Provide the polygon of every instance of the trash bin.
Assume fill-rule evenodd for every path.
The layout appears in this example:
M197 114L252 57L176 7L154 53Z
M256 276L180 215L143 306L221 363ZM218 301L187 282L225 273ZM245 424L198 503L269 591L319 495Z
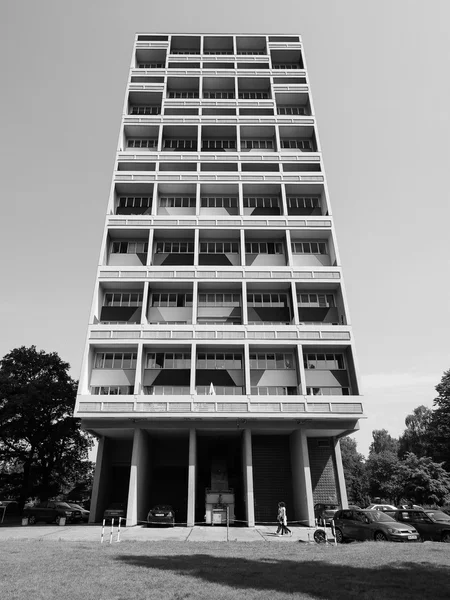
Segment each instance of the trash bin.
M28 517L23 517L22 520L22 526L27 526L29 524Z
M65 526L66 524L66 517L58 517L57 520L57 524L60 526Z

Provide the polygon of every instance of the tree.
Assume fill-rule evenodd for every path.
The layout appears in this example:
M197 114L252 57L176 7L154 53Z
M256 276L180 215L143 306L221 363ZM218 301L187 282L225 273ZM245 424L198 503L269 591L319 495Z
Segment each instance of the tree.
M435 388L438 394L434 401L434 409L430 426L430 433L432 441L431 454L434 459L439 462L443 462L447 471L450 471L450 370L445 372L440 382Z
M434 463L430 457L418 457L414 454L409 452L401 463L400 470L400 478L403 484L403 496L409 500L421 505L426 504L441 504L450 494L450 474L443 468L442 463Z
M399 443L397 439L391 437L386 429L372 431L373 441L369 449L369 456L373 453L379 454L387 451L396 454L398 453Z
M57 494L67 486L72 486L77 482L79 469L84 470L88 451L92 444L90 436L80 430L80 422L72 417L75 402L77 384L68 374L69 364L61 360L57 353L48 353L37 351L35 346L27 347L22 346L13 350L0 361L0 461L9 467L16 480L16 491L22 506L30 495L38 495L42 500Z
M364 506L368 503L368 484L364 458L357 450L357 442L352 438L348 436L340 439L340 445L347 492L349 503Z
M367 461L366 466L369 482L369 490L372 497L379 497L382 499L388 500L397 504L403 492L403 482L400 476L400 469L401 471L400 461L396 453L388 450L385 450L379 453L372 452Z
M400 457L404 457L409 451L419 457L428 456L433 452L431 448L432 444L431 426L433 415L433 410L422 405L414 409L413 414L408 415L405 420L406 429L399 439L399 453Z

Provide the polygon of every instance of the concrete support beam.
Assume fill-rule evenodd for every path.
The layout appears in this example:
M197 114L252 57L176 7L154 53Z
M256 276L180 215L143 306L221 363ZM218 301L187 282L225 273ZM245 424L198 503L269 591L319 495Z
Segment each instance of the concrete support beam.
M314 526L315 521L314 514L314 506L307 439L305 432L299 429L293 432L290 437L292 480L294 507L294 516L296 521L302 521L302 525Z
M243 431L243 465L244 487L244 497L247 523L249 527L255 527L254 497L253 480L252 444L252 436L250 428Z
M111 473L111 464L109 448L109 440L102 436L99 440L97 454L92 493L91 500L89 522L94 523L103 520L103 513L106 508L105 504L110 487Z
M192 528L195 524L195 509L196 487L196 471L197 453L196 430L192 428L189 432L189 452L188 475L188 495L187 518L187 526Z
M148 508L148 499L149 479L150 471L149 467L150 459L149 446L147 433L140 429L136 429L134 433L131 463L126 522L126 526L133 526L146 520Z
M348 509L348 501L345 482L340 446L339 438L334 438L334 452L336 472L336 481L337 493L342 509Z

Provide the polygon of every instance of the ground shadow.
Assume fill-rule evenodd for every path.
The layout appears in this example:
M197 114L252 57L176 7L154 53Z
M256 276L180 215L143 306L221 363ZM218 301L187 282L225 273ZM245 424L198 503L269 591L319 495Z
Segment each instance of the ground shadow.
M140 556L122 555L117 560L140 567L165 571L182 576L188 576L201 579L206 582L228 586L245 595L245 590L272 591L294 594L309 594L312 598L336 600L380 598L384 600L394 600L398 599L419 600L426 598L449 600L450 594L449 571L447 567L430 563L396 563L391 566L352 566L344 564L332 564L324 560L302 560L301 555L298 560L253 560L204 554L190 555Z

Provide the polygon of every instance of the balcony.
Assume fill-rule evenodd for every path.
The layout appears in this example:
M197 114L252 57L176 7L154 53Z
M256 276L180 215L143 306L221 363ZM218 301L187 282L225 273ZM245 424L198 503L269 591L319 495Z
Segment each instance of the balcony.
M169 99L199 99L199 78L195 77L167 77L167 88L166 97Z
M189 215L195 215L196 211L196 187L192 184L187 184L182 186L174 184L159 184L158 188L157 215L172 215L176 216Z
M107 284L102 284L99 291L99 309L97 313L100 315L98 321L95 317L93 322L99 322L102 324L135 324L141 322L141 318L143 298L143 286L139 284L129 284L125 287L111 286Z
M241 148L241 152L274 152L276 148L275 128L271 126L260 126L256 127L248 126L243 126L240 128Z
M303 69L304 67L301 53L300 49L293 49L285 50L279 49L281 50L271 50L270 55L271 55L272 67L273 69L292 70Z
M305 380L308 395L352 395L358 393L356 386L355 370L350 349L342 348L323 348L303 347L303 360L305 372Z
M153 116L161 114L162 94L154 92L142 92L134 91L129 93L128 105L128 109L127 111L129 115L146 116Z
M288 325L293 323L293 319L292 300L290 288L288 284L275 285L271 284L260 285L256 284L247 284L247 312L249 324L280 325Z
M200 395L241 395L245 393L245 382L243 364L243 355L241 349L228 348L218 348L213 351L209 348L198 348L196 364L196 393Z
M270 85L270 78L254 77L238 77L238 98L242 100L263 100L271 98Z
M148 252L148 233L145 237L141 235L134 236L132 232L125 232L115 231L110 233L110 237L108 247L107 266L139 266L146 265ZM132 235L134 237L127 237Z
M156 152L158 149L158 145L159 127L155 126L125 125L121 150L130 151L134 153L147 152Z
M166 50L162 49L142 49L140 48L136 50L135 64L136 68L143 69L161 69L165 68L166 62Z
M173 152L192 152L197 151L197 128L193 126L165 126L163 129L163 137L162 150L166 152L172 151Z
M311 109L308 93L276 93L275 96L278 115L291 116L302 116L311 115Z
M238 55L267 55L266 42L265 37L259 36L237 36L236 40L237 52Z
M236 152L237 145L236 128L231 126L203 126L201 135L202 137L202 152Z
M245 240L245 262L246 266L256 267L275 266L286 266L287 263L285 250L284 235L277 232L267 232L262 236L256 232L246 232Z
M155 348L150 348L146 353L143 380L144 393L150 395L189 395L190 391L191 356L189 348L180 347L175 349Z
M314 127L304 126L280 126L279 130L280 132L280 141L281 151L286 152L286 151L303 152L317 152L318 150L314 131Z
M147 315L147 319L150 324L179 324L183 325L192 323L192 309L193 303L192 284L181 283L175 284L168 283L162 284L152 284L149 291L149 295Z
M194 264L194 243L193 234L183 239L179 233L171 231L169 232L155 232L154 244L153 265L176 266L188 266Z
M114 191L114 200L112 210L115 215L146 215L151 214L153 193L153 184L131 183L116 183Z
M297 286L297 301L299 320L300 324L309 325L325 324L340 325L344 325L346 322L344 314L344 309L342 295L340 290L337 286L323 285L319 287L303 284Z
M94 395L125 395L133 393L135 380L137 355L136 350L115 348L113 349L97 350L94 357L92 370L90 376L90 393Z
M243 185L243 199L244 215L261 216L274 216L282 214L281 190L279 185L265 184L267 185Z
M266 349L262 352L260 348L254 348L250 347L250 369L251 391L251 395L268 396L276 396L297 395L299 391L298 383L299 379L296 367L295 354L293 350L276 348L277 349Z
M207 36L204 38L204 42L203 53L206 55L234 55L233 42L233 38L230 36Z
M216 231L200 231L199 258L199 265L204 266L229 266L241 264L240 251L240 244L238 231L232 233L218 230Z
M196 55L200 54L200 36L172 36L171 43L170 54Z
M232 283L226 288L209 284L203 284L199 285L197 316L197 323L208 325L242 325L241 292L240 285Z
M302 235L297 231L291 231L291 240L292 260L293 266L336 266L336 258L332 241L328 231L315 231L312 238L312 232L305 231ZM307 235L311 237L302 237Z
M206 184L202 184L200 191L201 196L200 203L200 216L216 216L239 215L239 199L238 201L239 190L238 185Z
M322 185L306 185L286 184L286 195L288 214L291 216L319 216L328 214L324 189Z
M235 97L235 82L234 78L228 77L205 77L203 81L203 99L225 100L234 99Z

